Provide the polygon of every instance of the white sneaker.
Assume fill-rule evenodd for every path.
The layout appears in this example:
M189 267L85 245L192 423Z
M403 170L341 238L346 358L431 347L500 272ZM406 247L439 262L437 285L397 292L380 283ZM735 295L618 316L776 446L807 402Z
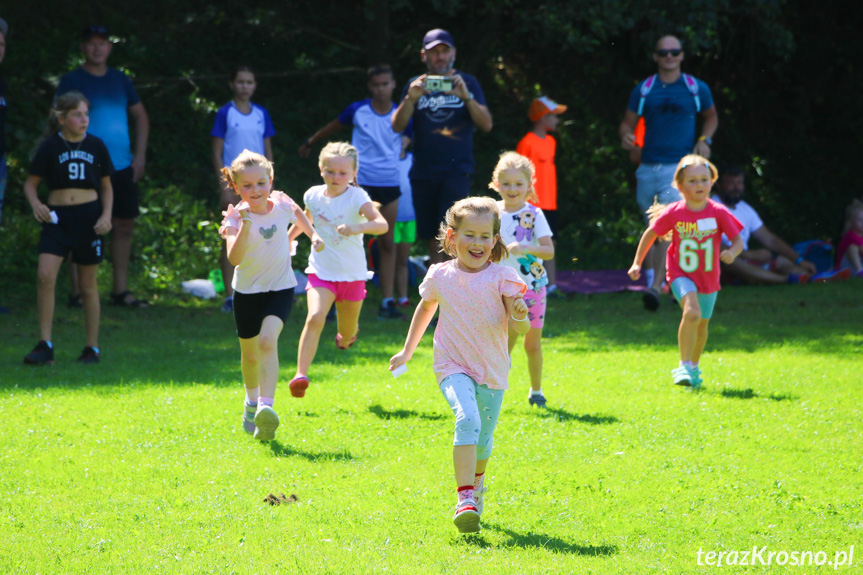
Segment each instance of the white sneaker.
M254 432L254 437L259 440L264 441L269 441L274 439L276 430L280 424L278 415L270 406L261 406L255 415L254 422L256 428Z
M462 500L457 506L453 519L454 525L458 528L460 533L470 533L479 532L481 528L479 524L480 516L475 500L470 498Z

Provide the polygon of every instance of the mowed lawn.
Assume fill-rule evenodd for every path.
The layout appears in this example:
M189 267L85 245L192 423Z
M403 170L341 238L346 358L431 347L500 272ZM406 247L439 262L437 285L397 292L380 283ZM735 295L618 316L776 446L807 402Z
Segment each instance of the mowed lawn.
M282 422L274 442L260 444L242 432L239 351L231 317L218 311L218 304L166 299L146 312L103 306L102 364L85 367L74 362L83 345L82 312L58 306L56 329L57 364L33 368L21 362L37 338L35 306L28 295L12 294L13 314L0 317L0 573L80 574L89 573L495 573L701 573L708 552L740 552L723 572L812 573L816 568L776 564L796 551L832 562L855 546L838 572L860 572L863 561L863 281L840 284L726 289L720 294L702 367L706 388L698 394L672 385L669 372L677 364L676 332L680 313L664 296L658 313L644 312L638 293L580 296L551 303L544 338L546 411L528 406L525 354L517 348L488 474L489 489L480 535L460 536L450 521L456 493L451 464L452 415L436 388L429 331L404 376L394 380L387 371L388 358L401 347L408 324L376 320L377 291L371 289L356 346L344 353L334 348L335 325L327 325L305 399L292 399L285 384L275 400ZM306 305L300 297L281 339L282 383L291 378ZM756 548L775 553L772 566L741 567L742 552ZM284 500L277 506L264 501L269 494Z

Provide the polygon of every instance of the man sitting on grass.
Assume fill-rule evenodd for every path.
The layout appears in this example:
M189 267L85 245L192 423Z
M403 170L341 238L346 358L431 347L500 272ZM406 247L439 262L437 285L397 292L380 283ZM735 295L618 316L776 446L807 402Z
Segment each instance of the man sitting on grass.
M813 263L804 259L789 245L765 226L755 209L742 199L744 194L744 171L741 166L732 165L725 167L721 170L717 188L717 193L712 199L725 205L744 226L740 236L744 244L744 250L732 264L721 264L723 284L734 280L747 284L761 284L806 283L810 281L824 282L846 279L841 272L831 271L816 275L817 269ZM750 249L748 243L750 236L758 240L765 247L760 249ZM722 237L723 246L730 245L727 238Z

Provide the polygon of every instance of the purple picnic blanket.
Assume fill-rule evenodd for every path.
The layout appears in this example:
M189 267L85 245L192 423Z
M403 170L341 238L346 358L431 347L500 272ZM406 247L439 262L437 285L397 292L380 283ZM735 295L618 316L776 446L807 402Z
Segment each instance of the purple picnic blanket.
M646 288L643 274L638 282L634 282L627 276L627 270L601 270L591 271L569 270L562 270L557 272L556 282L560 290L565 293L594 294L627 291L644 291Z

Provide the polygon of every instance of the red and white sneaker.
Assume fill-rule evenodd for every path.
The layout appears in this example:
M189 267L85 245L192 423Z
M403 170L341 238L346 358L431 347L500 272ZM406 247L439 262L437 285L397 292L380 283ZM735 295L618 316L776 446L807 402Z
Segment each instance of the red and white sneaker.
M453 518L453 523L461 533L472 533L481 531L479 523L480 517L479 511L475 500L470 498L462 500L457 506Z

